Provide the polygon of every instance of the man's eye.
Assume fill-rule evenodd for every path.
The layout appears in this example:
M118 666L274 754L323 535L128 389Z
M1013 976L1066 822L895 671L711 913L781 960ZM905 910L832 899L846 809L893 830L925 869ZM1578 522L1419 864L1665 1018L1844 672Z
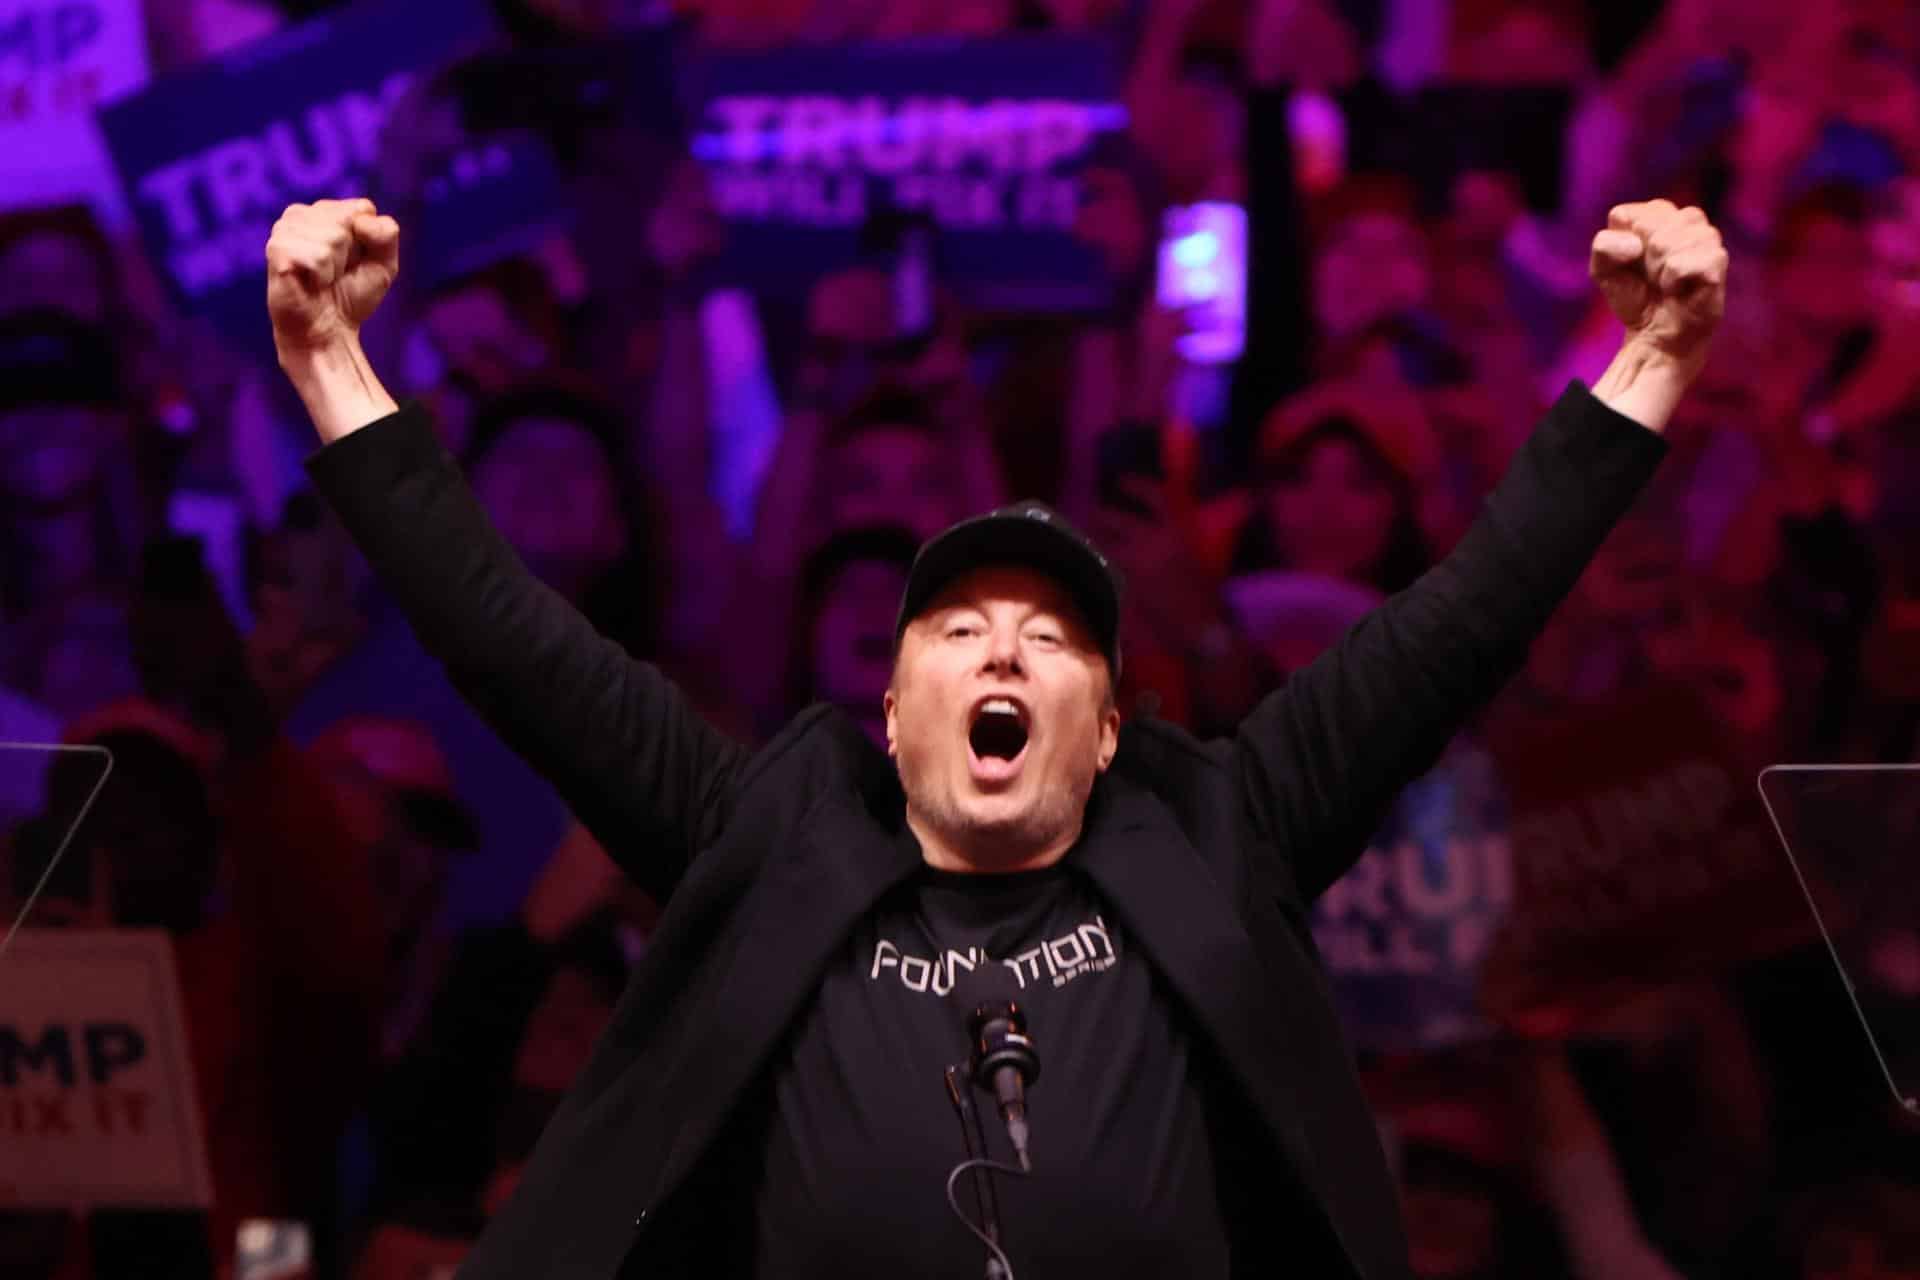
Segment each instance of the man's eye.
M948 636L954 638L965 638L977 633L977 628L969 624L955 624L948 629Z
M1050 647L1056 647L1064 643L1063 637L1056 632L1048 631L1038 631L1030 633L1032 641Z

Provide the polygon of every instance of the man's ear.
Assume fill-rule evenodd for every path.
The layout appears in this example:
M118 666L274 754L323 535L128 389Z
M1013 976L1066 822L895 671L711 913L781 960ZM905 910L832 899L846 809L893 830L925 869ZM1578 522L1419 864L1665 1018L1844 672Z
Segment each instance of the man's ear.
M1117 752L1118 740L1121 724L1121 715L1116 705L1110 701L1100 714L1100 742L1096 766L1101 773L1108 768Z
M883 698L883 708L885 719L887 750L889 757L897 757L897 739L896 734L898 701L894 691L890 686Z

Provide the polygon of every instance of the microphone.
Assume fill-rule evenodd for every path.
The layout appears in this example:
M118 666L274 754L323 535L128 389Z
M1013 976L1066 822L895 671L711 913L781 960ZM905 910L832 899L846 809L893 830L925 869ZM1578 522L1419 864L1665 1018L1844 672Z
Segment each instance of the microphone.
M1014 974L998 961L986 961L955 982L954 996L966 1009L967 1032L971 1047L968 1068L973 1084L994 1096L1006 1127L1008 1138L1023 1172L1031 1172L1025 1090L1037 1080L1040 1070L1039 1056L1029 1036Z

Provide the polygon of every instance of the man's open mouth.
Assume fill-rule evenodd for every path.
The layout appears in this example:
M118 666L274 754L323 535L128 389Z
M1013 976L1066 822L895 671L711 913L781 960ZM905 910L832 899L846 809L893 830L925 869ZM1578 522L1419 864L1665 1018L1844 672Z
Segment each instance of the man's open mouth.
M982 698L972 709L969 732L969 746L976 760L982 762L1011 762L1017 760L1024 751L1029 739L1031 719L1029 710L1019 700L1003 695Z

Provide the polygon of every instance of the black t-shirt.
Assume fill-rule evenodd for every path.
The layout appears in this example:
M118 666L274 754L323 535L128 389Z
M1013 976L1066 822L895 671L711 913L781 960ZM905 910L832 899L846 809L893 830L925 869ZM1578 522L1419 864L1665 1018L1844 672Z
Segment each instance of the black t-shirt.
M1205 1097L1197 1052L1149 968L1078 874L1064 866L999 876L923 871L857 929L774 1063L752 1203L749 1273L763 1277L863 1276L980 1277L986 1255L946 1203L947 1173L966 1155L959 1121L944 1089L943 1069L967 1056L963 1011L950 998L957 965L1004 962L1015 971L1042 1072L1028 1092L1033 1173L1029 1179L994 1174L1004 1246L1019 1280L1071 1275L1207 1278L1231 1275L1228 1194L1245 1193L1247 1185ZM1012 1162L1004 1125L989 1096L975 1092L990 1157ZM976 1216L968 1177L955 1188L962 1209Z

